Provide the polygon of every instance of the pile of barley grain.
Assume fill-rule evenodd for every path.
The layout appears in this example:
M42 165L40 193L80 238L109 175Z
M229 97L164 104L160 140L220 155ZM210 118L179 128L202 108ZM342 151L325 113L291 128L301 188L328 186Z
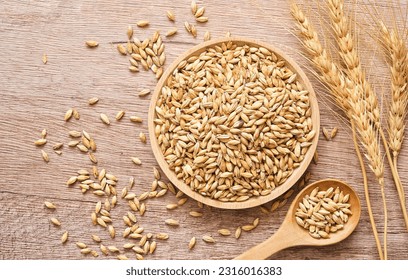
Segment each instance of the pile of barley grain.
M326 190L320 190L317 186L311 193L305 196L299 204L295 214L297 224L305 229L306 229L313 238L329 238L331 233L333 233L344 228L344 224L346 224L349 218L352 213L350 209L351 205L349 201L350 194L344 194L337 186L336 190L332 187Z
M230 42L218 45L181 62L166 82L156 103L155 133L162 152L171 170L193 190L205 196L222 201L244 201L255 196L268 195L272 190L285 182L302 162L315 134L312 124L309 94L298 80L296 74L286 67L284 60L280 59L272 52L262 47L238 46Z

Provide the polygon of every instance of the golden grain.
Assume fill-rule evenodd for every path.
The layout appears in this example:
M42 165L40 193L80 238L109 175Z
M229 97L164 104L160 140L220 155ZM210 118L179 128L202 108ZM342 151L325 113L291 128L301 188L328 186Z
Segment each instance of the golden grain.
M47 153L43 150L41 150L43 160L47 163L49 162L49 157Z
M127 36L129 40L132 38L133 34L133 27L130 25L128 25L127 32Z
M174 28L170 30L166 33L166 37L170 37L176 34L178 30L177 28Z
M194 237L192 237L189 242L188 246L190 250L194 248L196 243L196 238Z
M141 160L137 157L131 157L132 162L137 165L141 165L142 164Z
M139 138L142 143L146 143L146 135L142 132L139 133Z
M179 206L176 204L167 204L166 207L166 209L171 210L175 209Z
M98 217L96 221L97 221L97 223L103 227L105 227L106 229L107 226L103 218L99 217Z
M191 11L193 15L195 15L197 11L198 7L196 2L194 0L192 1L190 7L191 5Z
M240 238L242 230L241 231L241 227L238 227L235 232L235 238L238 239Z
M81 249L83 249L87 248L87 245L84 243L80 242L76 242L77 247Z
M145 96L149 94L150 94L151 90L150 92L150 89L142 89L144 90L140 91L138 95L141 97Z
M115 119L119 121L120 120L122 119L125 114L125 111L122 110L120 111L116 114Z
M227 236L231 235L231 232L227 229L222 229L218 230L218 232L220 235Z
M203 241L207 243L215 243L215 242L214 238L208 235L204 235L202 238Z
M98 46L100 44L96 41L91 40L87 41L86 42L86 46L90 48L93 48Z
M195 211L191 211L189 212L190 216L195 217L202 217L203 215L203 213L201 212Z
M37 146L42 146L46 144L47 143L47 139L42 138L37 140L33 143Z
M174 22L175 20L175 16L173 12L171 11L167 11L166 13L167 17L169 20Z
M157 245L156 241L152 241L151 245L150 243L149 253L152 254L155 252Z
M145 203L142 203L140 206L139 212L141 216L143 216L146 210L146 206Z
M93 105L97 103L99 100L99 98L97 97L93 97L89 99L88 102L89 105Z
M100 248L101 252L106 255L110 254L109 253L109 251L107 247L102 244L101 243Z
M123 55L127 55L127 51L125 46L121 44L118 44L117 47L118 52Z
M73 111L74 110L71 109L67 110L67 111L64 116L64 120L67 121L69 121L71 119L73 112Z
M204 41L209 41L211 39L211 35L209 31L206 31L204 35Z
M165 222L167 225L174 226L179 226L179 221L174 219L166 219Z
M48 58L46 54L44 53L42 57L42 60L43 64L47 64L48 60Z
M331 140L331 134L326 127L323 127L322 130L324 136L326 140Z
M208 22L208 17L202 16L197 18L196 17L196 21L200 23L203 23Z
M110 125L110 121L106 114L102 113L100 114L100 118L105 124Z
M78 111L75 109L73 109L73 117L77 120L81 119L80 118L80 115Z
M101 238L100 237L96 235L92 235L92 239L96 242L98 243L101 242Z
M111 225L108 226L108 231L112 239L115 238L116 232L113 226Z
M336 136L338 131L338 127L334 127L331 132L330 135L331 139L332 139Z
M107 246L107 248L110 252L115 253L119 253L120 251L117 247L113 246Z
M154 236L158 239L161 240L167 240L169 237L170 236L166 233L158 233Z
M67 232L69 231L65 231L61 237L61 243L63 244L67 242L69 233Z
M149 21L145 20L141 20L137 22L137 26L140 27L145 27L149 25Z
M55 204L51 203L53 202L45 201L44 204L48 209L56 209L56 208Z
M141 123L143 121L141 117L135 116L131 116L130 119L132 122Z
M54 225L59 226L61 225L61 222L56 218L52 217L50 220Z

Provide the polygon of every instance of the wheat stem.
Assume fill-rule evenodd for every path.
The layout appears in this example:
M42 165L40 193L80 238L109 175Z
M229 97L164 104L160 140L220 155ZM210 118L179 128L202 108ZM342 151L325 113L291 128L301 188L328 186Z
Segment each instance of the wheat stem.
M370 222L373 231L374 237L379 255L379 259L384 260L384 257L381 243L374 218L370 200L367 175L364 163L358 144L355 125L353 120L352 122L351 120L351 126L354 145L357 156L359 161L363 179L364 190L367 206Z
M384 131L380 131L380 135L382 139L385 149L387 157L388 160L391 167L391 169L392 175L397 186L397 190L400 202L403 215L403 216L407 230L408 230L408 215L405 202L405 197L403 191L403 189L398 172L397 173L396 162L395 164L391 155L390 150L387 143L386 138L383 132ZM396 160L395 156L394 160Z
M326 50L321 44L316 31L302 11L296 4L291 4L291 12L297 23L303 37L303 44L312 56L312 61L319 70L322 81L326 83L329 88L329 92L342 109L352 123L357 125L357 129L360 135L360 139L366 151L366 156L369 162L370 167L374 173L381 187L384 187L383 170L383 164L378 144L373 126L371 125L373 117L366 116L367 110L367 103L362 86L354 86L356 83L351 80L340 71L338 67L330 58ZM378 235L374 219L369 219L377 242L379 242ZM384 251L386 251L387 231L387 220L384 222ZM383 194L384 215L387 219L387 214L385 194ZM381 257L383 256L381 246L376 243ZM372 214L370 202L367 206Z

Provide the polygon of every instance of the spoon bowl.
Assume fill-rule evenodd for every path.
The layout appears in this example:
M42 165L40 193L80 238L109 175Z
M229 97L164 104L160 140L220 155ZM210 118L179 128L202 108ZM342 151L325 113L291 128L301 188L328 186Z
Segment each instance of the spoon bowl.
M354 230L359 222L361 211L361 205L359 197L353 188L345 183L334 179L325 179L311 184L304 188L296 197L292 203L284 220L277 232L268 239L252 248L235 258L236 259L266 259L275 253L286 248L298 246L323 246L335 244L347 238ZM337 187L346 194L350 195L348 203L351 204L350 210L351 210L353 214L349 216L349 220L345 223L344 228L333 233L330 233L330 238L321 238L317 239L309 235L308 231L297 224L295 216L296 209L297 209L304 196L311 193L317 186L321 192L331 187L335 188Z

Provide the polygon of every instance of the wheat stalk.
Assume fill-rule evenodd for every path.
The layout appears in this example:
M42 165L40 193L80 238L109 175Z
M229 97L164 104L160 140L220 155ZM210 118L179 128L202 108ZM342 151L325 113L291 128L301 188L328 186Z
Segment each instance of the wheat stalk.
M330 58L327 51L322 45L315 30L297 4L291 4L291 12L296 21L303 37L303 44L312 56L312 61L319 70L321 79L329 87L331 95L343 111L348 117L352 125L353 135L355 135L355 127L358 130L366 150L366 156L370 164L370 168L374 171L382 189L384 184L383 175L383 166L379 152L378 144L372 142L367 136L372 137L372 134L376 132L370 126L365 125L369 122L366 113L365 102L360 98L356 98L358 96L352 86L352 81L346 77L344 73L340 71L338 67ZM355 137L353 137L357 154L361 165L364 182L364 186L370 220L377 247L379 253L380 259L384 259L384 257L375 222L368 193L368 184L365 170ZM358 110L361 114L355 115ZM356 119L353 116L362 116ZM370 139L375 140L376 136ZM354 103L349 101L354 99ZM384 210L386 214L386 204ZM384 237L386 243L386 233ZM354 94L354 98L350 97Z
M376 130L380 129L380 112L377 97L370 83L366 80L365 73L361 65L357 49L354 42L354 37L350 30L350 23L348 18L344 12L344 0L327 0L328 4L332 26L336 37L339 49L339 53L346 68L346 72L356 88L350 94L350 107L355 111L353 115L356 127L359 132L362 144L366 151L365 155L369 163L369 166L375 175L380 186L384 209L384 258L387 258L387 244L386 240L387 234L387 212L384 188L384 166L377 138Z
M404 136L405 124L404 122L407 111L408 97L407 87L408 77L408 52L404 41L400 36L397 31L393 29L389 30L381 20L379 23L383 42L390 59L392 96L390 107L389 109L388 122L389 146L393 154L394 160L396 160L401 149Z

